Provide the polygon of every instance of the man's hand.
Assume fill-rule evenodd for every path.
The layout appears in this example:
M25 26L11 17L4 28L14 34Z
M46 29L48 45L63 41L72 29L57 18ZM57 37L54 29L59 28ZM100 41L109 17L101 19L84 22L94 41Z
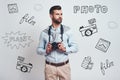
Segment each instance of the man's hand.
M46 53L49 54L52 50L52 45L49 43L48 42L46 49Z
M63 52L66 52L66 48L65 48L63 43L60 42L58 45L58 49Z

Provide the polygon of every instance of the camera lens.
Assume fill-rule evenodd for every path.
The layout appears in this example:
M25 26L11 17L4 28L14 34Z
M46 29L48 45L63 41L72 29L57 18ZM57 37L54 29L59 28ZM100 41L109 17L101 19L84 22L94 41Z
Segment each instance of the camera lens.
M52 44L52 49L54 50L58 49L58 43L54 42Z
M89 36L92 35L92 30L88 29L85 31L85 36Z

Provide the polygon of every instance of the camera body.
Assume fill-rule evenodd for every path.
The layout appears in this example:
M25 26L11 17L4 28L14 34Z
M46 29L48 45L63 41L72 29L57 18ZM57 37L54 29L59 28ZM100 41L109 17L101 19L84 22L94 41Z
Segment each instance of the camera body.
M83 26L79 28L80 33L81 31L82 36L91 36L93 34L97 32L97 28L96 24L91 24L91 25L84 27Z
M30 72L32 68L33 67L31 63L26 64L28 63L24 63L20 61L18 61L17 64L16 69L18 69L22 71L23 72Z
M85 68L86 69L92 69L93 65L92 61L90 56L86 56L88 57L85 57L81 65L81 67Z
M58 42L53 42L52 44L51 42L52 48L52 50L54 50L58 49L58 46L59 42L57 43Z

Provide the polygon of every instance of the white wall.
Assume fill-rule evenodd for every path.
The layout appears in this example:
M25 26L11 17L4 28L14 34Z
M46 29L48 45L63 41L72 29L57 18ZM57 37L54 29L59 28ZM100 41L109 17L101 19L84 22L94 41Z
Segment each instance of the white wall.
M51 21L49 17L49 8L54 5L58 4L62 6L64 19L63 20L63 24L71 27L74 32L76 42L77 42L79 46L79 50L78 53L69 55L71 68L72 80L119 80L120 78L119 73L120 75L120 47L119 49L120 41L120 23L119 25L120 19L120 15L119 17L120 12L119 5L120 1L118 0L108 0L110 1L102 0L48 0L0 0L0 80L44 80L44 56L39 55L36 53L36 49L38 45L39 41L39 36L42 30L46 28L51 24ZM93 24L97 24L97 28L92 30L96 32L90 36L82 36L81 31L80 33L79 28L82 26L89 26L88 20L91 20L89 19L94 19L97 21ZM22 65L27 66L28 70L27 72L23 72L20 70ZM85 13L82 13L83 7L86 6L90 9L84 8L89 11ZM99 40L100 41L99 48L95 48ZM22 17L25 16L29 19L23 20ZM18 63L22 64L17 66L17 62ZM32 66L28 64L31 62ZM23 71L27 71L24 69L23 67ZM84 60L86 57L87 61ZM84 31L83 34L85 33ZM22 62L20 63L21 60Z

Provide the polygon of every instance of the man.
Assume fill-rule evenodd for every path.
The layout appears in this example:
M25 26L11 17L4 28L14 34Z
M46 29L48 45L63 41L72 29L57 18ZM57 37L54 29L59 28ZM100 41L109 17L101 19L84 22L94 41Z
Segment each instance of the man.
M68 54L72 53L76 53L78 49L77 50L77 46L76 44L73 40L70 28L66 26L61 24L62 22L62 13L61 6L57 5L52 7L51 7L49 11L50 17L52 21L52 25L50 26L46 29L42 31L40 37L40 41L39 45L37 49L37 53L43 55L45 55L46 60L45 67L45 80L72 80L70 79L71 77L70 66L68 56Z

